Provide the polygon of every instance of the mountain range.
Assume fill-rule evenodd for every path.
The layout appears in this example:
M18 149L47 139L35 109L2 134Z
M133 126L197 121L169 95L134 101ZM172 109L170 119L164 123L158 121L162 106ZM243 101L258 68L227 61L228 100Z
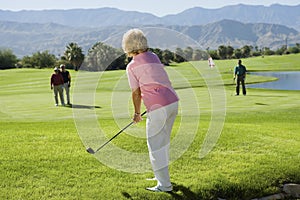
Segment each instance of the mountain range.
M183 25L181 26L203 25L225 19L240 21L246 23L265 23L278 24L294 28L300 31L300 4L296 6L290 6L275 4L267 7L265 6L256 6L240 4L237 5L227 6L217 9L207 9L199 7L190 8L180 13L158 17L152 14L133 11L125 11L114 8L82 9L58 10L42 10L38 11L30 10L14 11L0 10L0 17L1 21L9 21L31 23L55 23L63 25L78 27L94 27L118 25L121 26L144 25L155 25L159 24L164 25Z
M134 11L124 11L113 8L85 9L57 10L50 10L32 11L28 10L14 11L0 10L0 48L11 48L18 57L31 54L35 52L47 50L56 55L62 54L66 45L71 42L75 42L82 46L85 52L97 42L109 40L112 46L120 47L120 42L122 34L131 27L138 27L146 30L147 33L150 29L146 27L156 27L150 31L157 33L151 44L160 48L181 47L187 43L185 42L171 45L166 42L170 37L170 31L161 31L164 30L172 30L174 35L178 32L186 35L197 42L202 48L209 48L214 49L221 45L230 45L236 48L245 45L249 45L263 47L278 48L285 44L294 45L300 42L300 5L296 6L287 6L275 4L268 7L262 6L252 6L240 4L233 6L228 6L217 9L206 9L198 7L189 9L177 14L160 17L147 13L143 13ZM162 32L166 33L166 37L162 37ZM158 37L165 39L160 39L156 41Z

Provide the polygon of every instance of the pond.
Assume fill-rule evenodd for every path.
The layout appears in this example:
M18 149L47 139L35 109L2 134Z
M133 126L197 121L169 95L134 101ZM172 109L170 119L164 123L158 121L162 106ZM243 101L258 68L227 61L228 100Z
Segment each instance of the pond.
M270 82L267 82L255 84L248 84L247 87L250 88L263 88L268 89L287 90L300 90L300 71L290 71L286 72L253 72L249 73L250 75L269 76L278 78L278 80Z

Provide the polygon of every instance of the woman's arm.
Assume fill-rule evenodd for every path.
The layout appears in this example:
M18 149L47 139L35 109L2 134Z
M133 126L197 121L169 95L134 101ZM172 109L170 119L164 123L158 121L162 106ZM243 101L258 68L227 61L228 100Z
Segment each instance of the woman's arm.
M141 96L141 92L140 88L136 88L138 89L132 90L132 98L135 112L134 114L133 121L137 123L141 121L142 120L141 113L141 100L142 102Z

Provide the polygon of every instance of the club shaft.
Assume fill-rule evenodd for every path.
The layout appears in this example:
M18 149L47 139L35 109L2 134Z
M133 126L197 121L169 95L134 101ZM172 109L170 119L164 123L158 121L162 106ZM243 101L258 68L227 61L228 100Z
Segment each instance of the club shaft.
M95 153L99 151L101 149L116 137L126 129L133 124L134 124L134 121L131 122L126 126L122 129L116 134L106 142L98 148L95 152ZM146 111L145 111L140 115L142 116L146 114Z
M132 122L129 124L121 130L115 135L110 139L98 148L95 152L97 152L98 151L111 141L121 133L127 128L133 124L135 122Z

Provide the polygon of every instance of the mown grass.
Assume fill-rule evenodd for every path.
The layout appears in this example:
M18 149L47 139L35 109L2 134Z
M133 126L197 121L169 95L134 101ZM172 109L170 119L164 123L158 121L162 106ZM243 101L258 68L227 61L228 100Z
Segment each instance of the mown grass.
M300 183L300 140L299 134L300 126L299 91L288 91L257 89L248 89L248 96L231 96L234 89L232 82L232 70L237 60L215 61L222 76L226 94L226 116L223 131L213 150L205 158L199 159L199 153L209 126L211 116L208 95L204 80L196 69L202 62L195 62L173 65L167 69L174 85L182 101L188 104L191 97L188 88L192 87L201 111L200 122L195 121L196 117L191 115L188 121L184 121L187 136L194 131L194 123L200 123L192 143L184 154L170 165L171 178L174 185L174 193L153 193L143 189L156 184L145 180L152 176L152 172L138 173L123 172L108 167L100 162L93 156L85 152L85 147L78 136L72 108L66 107L55 107L49 80L52 70L19 69L0 71L0 136L1 140L0 147L0 199L216 199L217 197L229 199L250 199L264 196L278 192L283 183L290 182ZM112 136L124 125L129 123L130 101L126 98L112 104L112 92L126 96L129 92L124 71L103 72L96 92L95 105L81 105L77 109L93 110L96 114L100 125L108 137ZM300 70L300 55L290 55L252 58L243 60L249 71L276 70ZM143 135L145 121L130 128L113 141L116 146L135 152L147 152L145 139L133 134ZM272 77L250 76L246 79L248 83L273 80ZM182 124L179 115L174 127L175 133ZM122 112L113 116L112 107L118 107ZM71 70L74 83L78 74ZM178 78L178 74L185 77L188 82ZM193 111L193 106L186 105L188 110ZM84 83L88 89L89 80ZM88 77L96 74L87 73ZM116 81L120 81L116 89Z

